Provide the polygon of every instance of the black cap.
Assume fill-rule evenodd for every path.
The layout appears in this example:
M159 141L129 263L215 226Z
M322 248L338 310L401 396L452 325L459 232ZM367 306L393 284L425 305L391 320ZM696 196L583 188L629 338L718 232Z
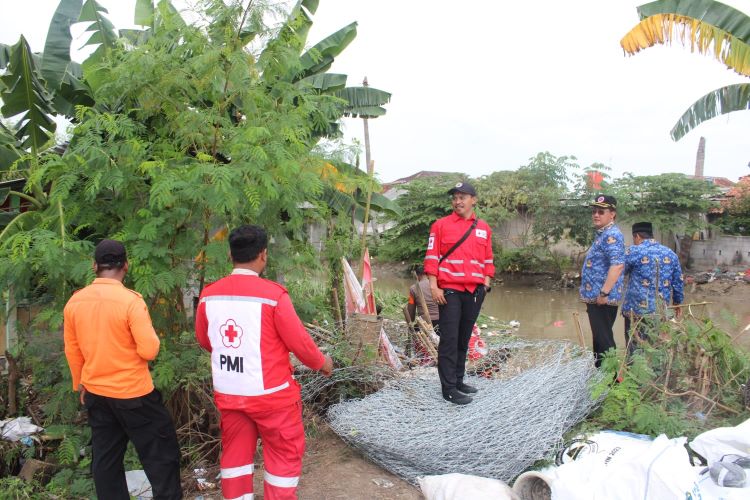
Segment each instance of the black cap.
M96 263L101 265L112 264L119 264L127 261L127 255L125 247L121 242L114 240L106 239L103 240L96 246L94 254L94 259Z
M593 206L615 210L617 203L615 197L601 194L596 196L593 202L588 205Z
M632 225L632 234L644 232L643 233L653 234L653 228L652 223L648 222L639 222Z
M449 195L452 195L458 192L471 195L472 196L477 196L475 188L467 182L459 182L452 188L448 192Z

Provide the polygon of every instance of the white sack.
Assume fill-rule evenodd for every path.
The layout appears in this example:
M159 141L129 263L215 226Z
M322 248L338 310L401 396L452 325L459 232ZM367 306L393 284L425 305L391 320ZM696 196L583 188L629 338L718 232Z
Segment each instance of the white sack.
M507 484L499 480L463 474L454 473L450 474L427 476L417 478L421 490L427 500L519 500L516 495Z
M684 446L686 438L670 439L663 435L650 442L647 437L625 433L603 431L588 439L594 443L585 451L578 454L576 460L539 471L547 480L554 500L597 500L686 498L686 493L693 491L700 468L690 466L688 454ZM531 496L522 500L538 500Z
M709 465L720 460L722 456L729 454L735 454L745 456L750 456L750 418L741 424L735 427L723 427L710 430L698 435L690 444L691 448L706 459Z

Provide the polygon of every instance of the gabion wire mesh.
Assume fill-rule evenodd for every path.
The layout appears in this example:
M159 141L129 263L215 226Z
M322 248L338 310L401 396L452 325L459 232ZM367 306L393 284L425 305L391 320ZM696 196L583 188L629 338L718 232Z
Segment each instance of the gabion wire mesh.
M474 372L484 376L469 376L466 381L480 390L470 405L458 406L442 400L439 381L434 370L414 370L411 376L389 382L386 387L362 399L346 401L330 407L327 415L331 426L338 435L377 464L415 485L417 476L452 473L456 472L494 478L508 482L560 444L564 433L587 415L595 404L590 395L590 384L597 372L590 354L566 342L545 341L541 342L512 341L496 347L474 367Z

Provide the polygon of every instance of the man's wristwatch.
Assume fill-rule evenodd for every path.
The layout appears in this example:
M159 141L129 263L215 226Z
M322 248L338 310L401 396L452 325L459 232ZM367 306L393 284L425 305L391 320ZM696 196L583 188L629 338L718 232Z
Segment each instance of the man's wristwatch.
M609 296L610 292L605 292L602 290L600 290L599 295L601 297L607 297Z

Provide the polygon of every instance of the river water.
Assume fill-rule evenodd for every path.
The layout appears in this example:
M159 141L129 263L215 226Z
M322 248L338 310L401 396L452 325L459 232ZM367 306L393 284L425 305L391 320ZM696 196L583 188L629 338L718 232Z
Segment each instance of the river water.
M580 326L587 346L591 348L591 332L584 304L580 302L577 289L553 290L546 290L538 288L533 278L525 277L514 278L505 276L503 284L495 284L484 302L482 313L505 322L513 320L520 322L517 334L521 337L535 339L562 339L578 342L578 336L575 325L574 312L578 312ZM687 285L685 303L713 302L709 305L692 307L695 314L707 314L732 335L737 333L750 323L750 307L746 294L701 291L701 286L692 292ZM382 290L403 291L406 300L408 289L413 281L391 275L376 276L375 287ZM615 326L615 340L618 346L624 345L624 326L622 317L619 313ZM750 333L745 333L739 340L739 344L750 349ZM736 286L750 288L750 285L739 284Z

